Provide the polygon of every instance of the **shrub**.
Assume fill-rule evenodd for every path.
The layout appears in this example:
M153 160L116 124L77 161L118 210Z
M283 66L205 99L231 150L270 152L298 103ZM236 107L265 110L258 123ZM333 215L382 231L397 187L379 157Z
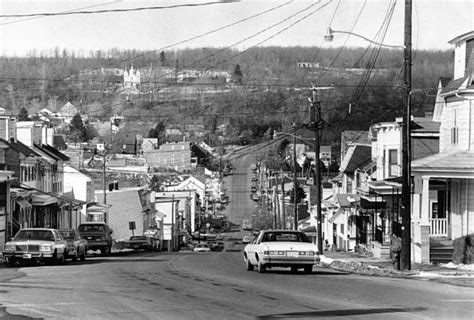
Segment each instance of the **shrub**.
M474 243L474 233L469 235L458 238L453 241L453 245L454 249L453 254L453 262L459 264L459 263L468 264L472 264L472 257L474 249L472 244Z

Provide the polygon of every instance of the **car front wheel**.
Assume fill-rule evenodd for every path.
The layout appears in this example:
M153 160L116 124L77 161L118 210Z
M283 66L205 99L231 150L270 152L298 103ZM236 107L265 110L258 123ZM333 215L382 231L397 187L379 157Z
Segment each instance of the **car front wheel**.
M254 269L254 265L250 263L249 259L247 259L246 262L246 270L249 271L253 271Z

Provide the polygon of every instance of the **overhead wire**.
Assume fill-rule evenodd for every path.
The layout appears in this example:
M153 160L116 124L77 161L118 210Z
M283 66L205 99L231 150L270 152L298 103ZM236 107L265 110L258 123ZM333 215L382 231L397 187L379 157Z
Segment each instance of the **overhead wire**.
M170 9L190 7L198 7L214 5L219 4L224 4L230 1L211 1L213 2L197 3L180 4L165 6L157 6L143 7L127 8L115 9L93 10L68 11L56 12L43 12L39 13L19 14L0 14L0 18L15 18L38 17L64 16L66 15L88 15L92 14L113 13L134 12L141 11Z

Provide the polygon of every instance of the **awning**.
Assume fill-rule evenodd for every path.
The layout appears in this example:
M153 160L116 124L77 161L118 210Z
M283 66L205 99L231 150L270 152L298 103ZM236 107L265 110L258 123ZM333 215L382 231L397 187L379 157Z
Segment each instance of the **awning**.
M46 206L48 205L57 203L58 199L55 197L49 195L43 194L33 194L32 198L32 202L33 206Z
M23 199L18 199L15 201L20 207L20 209L24 211L30 208L32 208L32 205L27 201Z
M344 209L341 208L337 210L328 221L330 223L335 223L335 220L344 213ZM343 222L339 222L339 224L341 223Z
M361 207L364 209L384 209L386 206L386 202L380 197L361 197L360 202Z

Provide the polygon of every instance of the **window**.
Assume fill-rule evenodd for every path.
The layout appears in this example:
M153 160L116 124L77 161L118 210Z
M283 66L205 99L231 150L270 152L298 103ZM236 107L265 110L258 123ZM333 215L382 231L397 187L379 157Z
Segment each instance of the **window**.
M396 176L399 174L398 160L398 150L394 149L390 149L389 151L388 149L388 162L389 176L391 177Z
M452 117L452 123L450 131L451 139L451 144L453 145L457 145L459 141L459 129L457 126L457 110L453 110Z

